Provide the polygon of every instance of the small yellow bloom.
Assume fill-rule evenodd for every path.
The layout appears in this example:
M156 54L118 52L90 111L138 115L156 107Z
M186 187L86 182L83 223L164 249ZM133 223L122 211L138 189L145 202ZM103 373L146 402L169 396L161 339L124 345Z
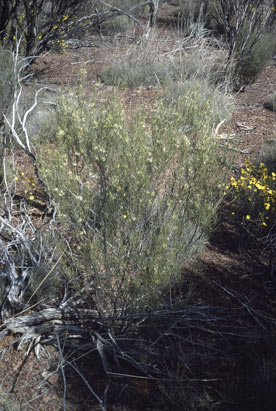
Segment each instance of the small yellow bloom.
M29 198L30 200L34 200L34 196L32 194Z
M251 219L250 215L246 215L246 220L250 220Z
M123 218L126 219L127 219L127 215L123 215Z
M266 222L263 222L262 225L266 227L267 226Z

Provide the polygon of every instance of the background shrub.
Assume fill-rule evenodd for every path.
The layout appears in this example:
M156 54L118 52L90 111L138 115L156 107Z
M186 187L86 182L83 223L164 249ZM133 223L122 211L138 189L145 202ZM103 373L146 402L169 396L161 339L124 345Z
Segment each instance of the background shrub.
M0 109L1 121L0 126L3 121L3 114L7 114L8 107L10 106L12 99L14 89L15 85L15 76L14 72L13 61L11 52L0 47L0 68L1 72L0 83Z
M170 75L167 66L160 61L153 61L150 59L140 62L135 59L118 63L114 62L104 67L100 74L100 78L104 83L121 87L125 87L134 88L142 86L156 86L167 83Z
M4 115L7 115L9 110L12 103L12 99L15 86L15 74L13 64L12 54L7 50L0 47L0 69L1 73L0 80L0 163L0 189L2 184L4 176L3 175L3 161L5 142L6 137L5 130Z
M271 94L264 103L265 104L263 104L265 108L271 111L275 112L276 110L276 94L274 93L275 94Z
M234 56L234 79L235 77L239 83L246 84L251 83L255 81L259 73L264 69L268 62L272 57L275 51L275 37L272 33L267 33L262 36L256 41L255 39L256 33L249 30L246 25L241 31L234 49L233 58Z
M171 83L184 81L187 79L200 80L204 79L213 82L217 79L217 71L221 71L225 66L225 54L220 50L215 50L210 48L203 32L198 38L190 38L187 44L187 48L183 47L179 48L178 44L168 53L164 54L161 48L163 43L152 36L150 40L144 44L135 45L128 48L122 59L122 53L109 65L104 66L100 74L100 78L104 83L114 85L133 88L142 86L146 87L151 86L163 86ZM225 77L220 83L225 83Z
M73 95L63 97L57 116L58 124L55 147L41 147L39 169L58 207L60 219L74 234L77 245L76 251L83 270L93 279L95 286L94 300L100 308L107 306L115 310L151 307L159 300L162 290L180 280L183 263L195 257L206 242L211 227L215 219L215 211L221 199L225 178L221 165L221 153L213 136L214 119L212 107L207 97L202 103L200 88L190 89L175 102L159 101L153 110L151 121L147 122L143 107L131 122L126 116L122 105L115 96L108 102L102 102L96 93L89 101L80 91L76 99Z

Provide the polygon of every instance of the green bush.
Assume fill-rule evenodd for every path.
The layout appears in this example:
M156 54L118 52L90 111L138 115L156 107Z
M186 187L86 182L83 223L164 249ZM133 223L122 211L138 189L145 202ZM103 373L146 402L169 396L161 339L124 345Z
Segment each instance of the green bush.
M11 105L14 91L15 83L15 75L14 71L12 55L9 51L4 49L0 46L0 70L1 74L0 79L0 131L1 135L0 140L0 163L1 161L0 170L0 189L3 182L4 177L3 164L3 159L5 143L5 128L4 115L7 115Z
M219 88L210 83L205 79L192 78L183 81L173 82L167 87L164 94L166 102L171 105L175 104L177 105L184 99L196 92L200 98L198 98L199 111L203 111L206 105L211 116L210 119L211 123L215 126L224 119L229 119L232 108L232 102L230 98L226 98L224 94L220 92ZM195 128L198 123L197 112L188 110L188 105L184 104L182 107L181 115L189 133L190 127Z
M259 74L265 67L268 62L272 57L275 51L275 42L274 35L269 33L265 34L258 39L255 45L255 39L256 33L252 32L251 33L246 25L241 31L239 36L233 53L235 64L234 73L234 77L239 83L246 84L254 82Z
M175 102L159 101L153 109L151 121L146 121L147 113L143 108L130 120L118 98L114 96L109 102L102 102L97 92L88 100L80 90L77 98L71 94L62 98L57 115L58 126L55 146L48 147L44 144L40 147L39 169L58 208L59 218L74 236L75 251L80 266L94 282L94 299L100 308L109 307L115 310L151 306L158 302L163 288L171 286L180 280L183 263L192 259L202 250L215 219L216 209L221 199L225 178L221 165L221 153L213 136L214 119L212 107L208 99L203 102L200 89L190 89Z
M274 112L276 111L276 94L274 93L273 95L272 93L264 103L263 106L267 109Z
M7 114L7 111L12 99L15 83L15 77L14 72L13 61L11 52L0 47L0 69L1 73L0 82L0 111L1 119L3 118L3 114Z
M167 66L160 61L153 61L150 59L143 61L138 61L133 59L127 60L119 63L114 62L104 67L100 74L101 81L107 84L114 85L121 87L125 87L134 88L142 86L156 86L167 83L170 76L170 74Z

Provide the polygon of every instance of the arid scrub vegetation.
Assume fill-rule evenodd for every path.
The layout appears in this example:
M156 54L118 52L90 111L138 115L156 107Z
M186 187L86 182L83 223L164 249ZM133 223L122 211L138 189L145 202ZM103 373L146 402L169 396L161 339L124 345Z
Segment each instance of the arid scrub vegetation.
M204 0L184 1L56 0L0 1L0 129L1 133L0 200L0 287L1 340L11 338L15 349L42 359L46 352L52 363L48 370L42 370L43 380L34 394L22 401L16 393L17 376L10 386L3 385L0 396L2 409L48 409L44 402L37 404L37 398L51 395L47 380L57 374L56 386L62 387L54 409L113 410L184 410L191 411L224 410L274 410L276 368L274 300L275 288L274 272L276 199L276 142L246 158L237 138L231 132L231 115L236 111L235 98L248 87L252 87L275 53L275 0ZM70 60L71 71L78 64L74 81L60 86L44 78L47 59ZM230 243L243 268L232 265L230 271L212 260L209 244L219 244L225 255ZM97 66L97 75L91 80L91 66L95 65L97 49L101 56L109 50L112 57ZM88 49L94 41L96 45L86 62L72 61L79 49ZM263 106L274 112L273 92ZM78 392L78 405L70 398L75 384ZM1 356L6 359L13 348L1 349ZM161 37L164 24L170 37ZM247 132L251 127L237 123Z

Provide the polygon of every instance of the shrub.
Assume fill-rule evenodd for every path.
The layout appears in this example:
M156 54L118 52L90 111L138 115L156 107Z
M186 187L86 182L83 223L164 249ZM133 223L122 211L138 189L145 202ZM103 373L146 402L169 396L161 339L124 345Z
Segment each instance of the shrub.
M259 74L265 67L268 62L272 57L275 51L275 42L274 35L269 33L262 35L256 42L255 39L256 33L250 31L246 26L241 32L236 44L233 55L234 57L234 77L239 83L246 84L254 82Z
M6 113L8 108L11 103L12 98L15 84L15 79L14 72L12 55L9 51L4 49L0 46L0 69L1 73L0 82L0 108L1 122L3 119L3 113Z
M269 172L263 161L255 165L247 160L245 166L241 170L241 174L238 178L232 177L228 188L232 190L233 200L233 209L232 214L243 228L250 238L261 239L267 236L271 239L275 230L276 204L276 173L273 171Z
M207 100L201 104L200 90L190 90L175 105L160 100L153 110L151 121L147 122L145 110L141 109L130 122L117 96L104 103L96 93L89 101L80 91L76 99L73 95L63 97L57 116L58 124L55 147L40 147L39 169L58 207L59 217L75 236L75 248L81 268L94 282L94 298L98 303L99 308L110 306L113 310L152 306L159 300L162 289L180 280L183 263L195 257L206 242L209 231L215 219L215 210L221 198L224 178L217 144L212 135L213 121L212 107Z
M3 160L5 143L5 130L4 115L7 115L11 105L15 84L15 76L12 56L10 52L0 47L0 70L1 74L0 81L0 130L1 134L0 145L0 159L1 163L0 168L0 189L4 178L3 164Z
M173 82L166 88L165 95L165 101L171 105L175 104L177 105L193 93L196 93L199 107L199 111L204 111L204 109L207 105L210 115L210 121L214 126L223 120L229 118L232 110L232 102L230 98L226 98L224 94L220 92L219 88L210 83L205 79L192 78L183 81ZM183 111L181 111L183 122L188 128L197 126L198 121L196 112L187 110L189 105L184 104L182 107Z
M152 39L145 44L136 45L129 48L123 57L119 57L110 64L104 67L103 68L100 74L100 78L104 83L114 85L121 87L128 87L133 88L141 86L156 86L167 83L172 74L172 66L170 60L160 57L160 51L158 45L156 47L155 39Z
M137 45L128 49L123 57L118 56L116 60L103 68L100 74L100 78L104 83L115 85L121 87L128 87L133 88L141 86L161 86L176 82L183 81L187 79L200 80L204 79L214 81L217 69L218 61L223 59L223 66L225 56L209 47L204 36L195 39L191 39L187 49L172 49L172 51L164 56L160 48L160 43L153 38L145 44Z
M252 82L263 68L274 51L273 34L275 27L273 15L274 11L274 0L254 0L254 2L239 0L213 0L211 3L215 19L222 30L228 49L228 68L233 77L234 86L239 86Z
M125 61L118 64L119 63L114 62L107 66L103 68L100 74L100 78L104 83L121 87L125 87L134 88L142 86L155 86L166 83L168 81L169 75L167 68L160 62L145 61L141 64L134 61Z
M275 94L271 94L268 98L264 103L265 104L263 104L265 108L271 111L275 112L276 110L276 94L274 93Z
M256 160L257 163L264 163L268 171L268 174L270 174L276 170L276 139L272 140L267 148L262 150L260 154L258 156Z

